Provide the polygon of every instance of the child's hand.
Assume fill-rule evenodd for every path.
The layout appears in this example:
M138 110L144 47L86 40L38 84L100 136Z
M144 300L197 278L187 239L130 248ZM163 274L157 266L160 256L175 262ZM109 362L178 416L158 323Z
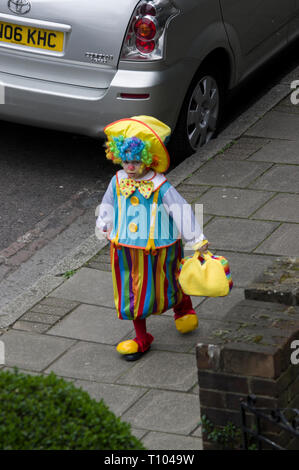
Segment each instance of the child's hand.
M104 239L109 237L110 239L110 234L112 230L112 228L108 228L106 225L101 229L97 227L96 228L96 234L99 239Z
M103 230L103 231L105 238L110 238L110 234L112 230L112 227L108 228L106 225Z
M209 243L207 243L205 244L197 250L199 253L200 254L204 254L208 251Z
M193 250L198 252L199 253L206 253L208 250L209 244L208 240L203 240L203 241L198 243L193 246L192 247Z

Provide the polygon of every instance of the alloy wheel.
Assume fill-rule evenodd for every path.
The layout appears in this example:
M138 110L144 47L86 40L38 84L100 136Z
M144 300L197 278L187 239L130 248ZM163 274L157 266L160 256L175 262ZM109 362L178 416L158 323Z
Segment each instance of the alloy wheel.
M216 130L219 112L220 99L219 89L216 80L211 76L207 75L202 77L194 89L189 102L187 113L187 132L189 143L193 150L195 150L208 142L212 137Z

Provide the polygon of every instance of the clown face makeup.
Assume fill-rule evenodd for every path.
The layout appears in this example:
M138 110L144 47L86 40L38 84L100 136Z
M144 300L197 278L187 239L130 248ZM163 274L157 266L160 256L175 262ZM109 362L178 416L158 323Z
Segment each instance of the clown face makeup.
M145 164L140 161L134 160L136 161L124 161L122 162L122 166L125 171L130 178L134 179L141 178L148 172L148 168Z

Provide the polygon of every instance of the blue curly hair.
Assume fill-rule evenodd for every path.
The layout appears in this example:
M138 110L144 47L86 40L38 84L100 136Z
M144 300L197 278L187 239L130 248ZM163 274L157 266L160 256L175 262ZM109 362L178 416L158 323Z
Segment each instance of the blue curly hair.
M117 137L113 137L113 140L107 143L107 150L106 152L107 158L113 160L114 163L121 163L124 161L140 161L146 165L150 165L153 160L152 155L149 150L151 144L136 137L126 138L121 135Z

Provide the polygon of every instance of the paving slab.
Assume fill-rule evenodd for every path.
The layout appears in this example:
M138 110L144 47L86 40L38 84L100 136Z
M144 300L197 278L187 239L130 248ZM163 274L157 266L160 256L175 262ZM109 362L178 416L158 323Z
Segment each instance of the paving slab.
M193 394L187 393L159 390L150 390L129 409L122 417L126 421L135 427L148 430L185 435L189 435L194 429L198 427L200 420L200 415L199 400L197 396Z
M152 450L174 450L172 449L181 450L203 450L202 445L202 439L195 437L187 437L175 434L154 432L150 432L144 437L143 442L146 448ZM186 465L192 463L189 459ZM191 454L189 457L191 458Z
M171 316L163 314L159 316L152 315L147 320L147 329L155 338L151 349L160 351L187 352L194 347L194 353L195 353L195 349L198 339L198 330L195 330L187 334L183 335L176 330L173 314ZM128 335L127 339L132 338L132 335Z
M144 430L131 427L131 433L140 440L144 440L143 439L148 432L147 430Z
M194 309L203 301L203 297L191 296L192 305ZM173 320L174 314L174 313L172 309L168 310L159 316L161 317L159 318L171 317ZM148 321L154 321L155 318L158 318L158 316L152 315L148 318ZM170 330L174 329L173 328L171 325ZM172 325L173 321L168 324Z
M297 141L290 141L274 139L267 144L261 149L254 153L248 160L251 161L258 161L278 163L289 164L299 164L299 154L298 150L299 144Z
M29 312L37 312L61 317L65 315L71 311L79 305L79 303L63 299L57 299L53 297L48 297L32 307Z
M88 392L91 397L98 401L103 399L105 404L109 407L109 409L113 412L119 417L145 393L144 389L140 387L134 387L121 385L109 384L88 381L82 380L75 380L74 385Z
M120 375L128 370L132 366L131 363L121 360L114 346L98 344L80 341L76 344L65 354L51 365L45 372L47 373L52 371L60 376L107 383L113 383Z
M284 165L276 164L264 174L259 177L256 181L250 184L250 188L280 192L299 193L299 165Z
M203 319L211 321L218 320L220 321L226 318L227 314L235 304L244 299L244 293L243 289L237 288L233 288L229 296L224 297L212 298L206 298L204 302L200 306L195 309L198 314L199 322L199 332L203 327Z
M139 362L136 366L128 371L117 380L117 383L137 386L141 384L146 387L153 388L161 388L167 390L188 391L196 384L197 380L196 360L194 356L189 354L170 352L152 351L144 357L144 360Z
M51 324L53 324L58 321L60 317L59 316L46 314L45 313L33 312L31 311L22 316L22 320L40 323Z
M201 312L198 313L199 321L198 336L198 340L197 344L211 342L216 345L217 344L223 344L223 338L222 333L226 331L228 327L228 323L231 319L229 313L231 309L225 310L225 315L222 315L219 310L215 310L210 314L201 315ZM194 356L194 346L190 351ZM233 307L237 304L235 302L230 305ZM217 318L218 311L220 313ZM241 300L242 302L244 295ZM213 313L215 315L213 318ZM192 393L191 391L188 392Z
M93 269L83 267L60 287L51 292L50 297L67 299L89 304L99 305L113 308L115 307L114 300L111 273L109 273Z
M249 137L245 136L245 137L241 136L238 140L233 141L232 144L228 146L228 148L223 150L219 155L221 159L234 160L244 160L249 159L250 156L265 146L265 145L271 141L268 139Z
M13 324L13 329L32 332L42 333L46 332L49 328L49 324L40 323L36 323L28 321L19 320Z
M298 105L292 105L290 102L290 105L286 105L285 103L279 103L281 104L277 106L276 111L283 112L291 114L299 114L299 109Z
M202 437L202 429L201 425L196 429L194 429L196 430L192 432L191 436L198 437Z
M198 197L209 189L209 186L207 186L203 185L203 186L187 184L189 185L187 187L185 184L181 184L176 188L177 190L180 194L187 202L191 204L192 202L198 198Z
M203 213L223 216L248 217L272 197L275 193L263 191L241 189L229 188L212 188L196 200L196 203L203 204Z
M255 278L262 274L267 267L271 265L276 258L275 256L253 254L246 254L244 253L221 250L221 255L228 259L231 273L234 284L234 288L230 295L232 295L237 287L241 287L243 288L253 282Z
M3 341L5 346L5 362L6 366L16 367L30 370L40 372L50 365L53 361L59 357L73 345L74 341L68 339L52 337L48 337L37 333L33 333L11 330L1 336L1 341Z
M117 316L116 311L113 309L91 305L82 304L48 331L47 334L51 335L60 336L90 341L98 343L114 345L130 332L134 330L132 322L118 319Z
M270 163L260 162L238 161L234 161L230 162L219 157L216 157L209 161L193 174L190 178L185 181L186 184L201 184L234 187L246 187L254 180L272 166Z
M194 308L200 305L202 302L204 298L203 297L195 296L190 296L191 298L192 303L193 307Z
M299 224L292 224L284 223L265 241L255 250L256 253L260 253L277 254L287 256L298 256L299 250Z
M269 220L290 222L299 223L299 195L287 194L279 194L268 202L253 215L252 218L257 219Z
M191 296L191 299L193 307L194 308L200 304L204 298L196 296ZM163 313L163 317L168 316L172 317L173 319L174 314L173 309L170 309ZM191 256L195 253L192 251L186 250L184 255L185 257L190 256ZM157 318L154 315L149 318Z
M246 132L246 136L254 136L268 138L284 139L293 140L298 140L299 119L299 115L295 114L290 114L283 112L279 112L275 110L269 112Z
M225 218L215 217L207 226L205 229L205 235L211 244L210 247L211 251L215 250L229 250L245 252L251 252L267 237L278 227L279 223L226 217Z

